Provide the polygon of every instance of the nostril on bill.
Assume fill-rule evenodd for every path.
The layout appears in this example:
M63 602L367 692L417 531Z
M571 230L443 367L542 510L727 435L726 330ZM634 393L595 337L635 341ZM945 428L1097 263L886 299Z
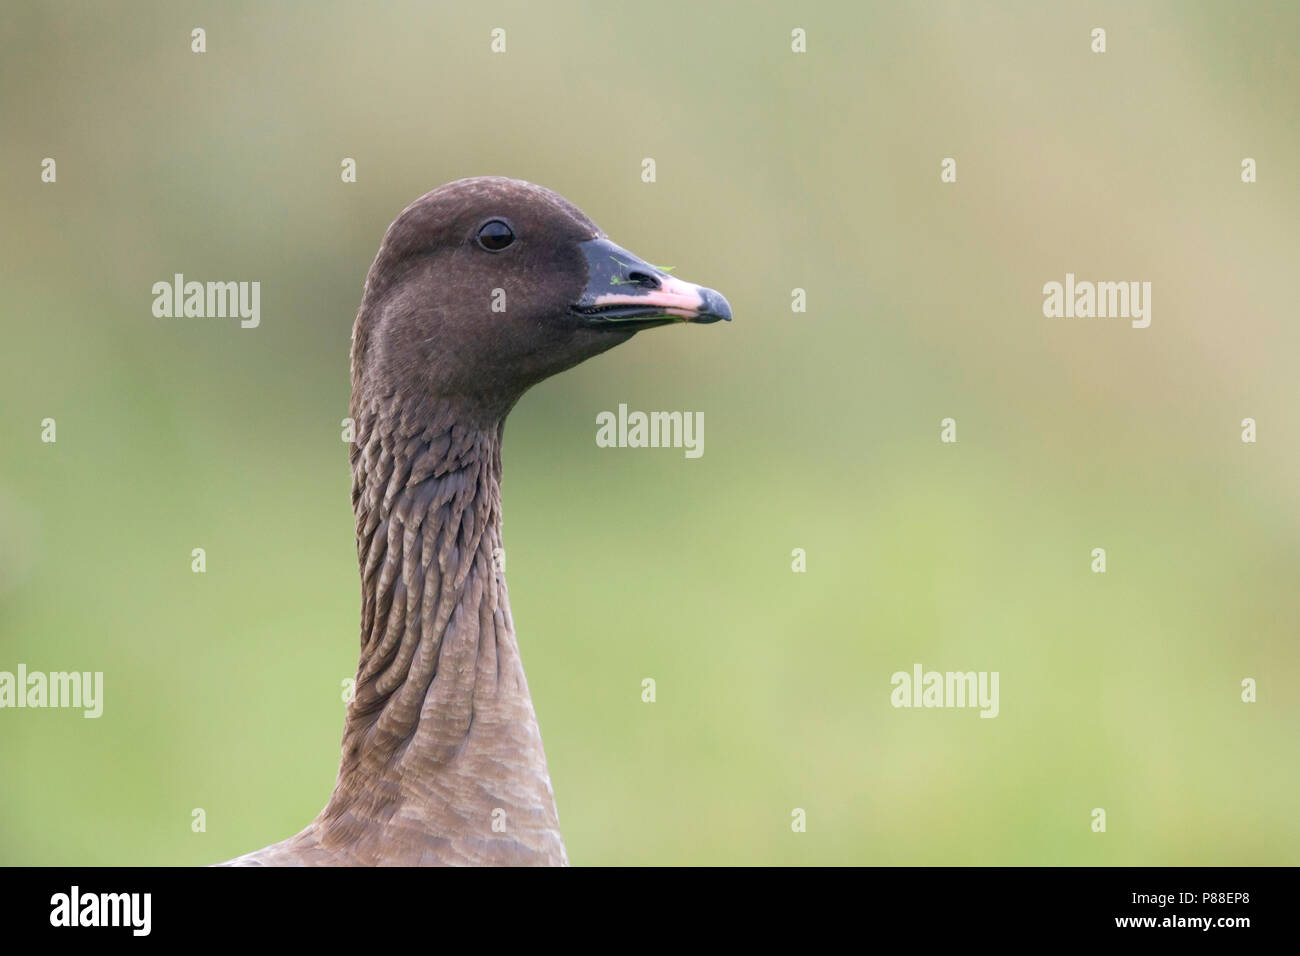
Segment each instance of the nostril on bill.
M660 289L660 284L658 278L648 273L637 271L628 272L628 281L640 287L648 289Z

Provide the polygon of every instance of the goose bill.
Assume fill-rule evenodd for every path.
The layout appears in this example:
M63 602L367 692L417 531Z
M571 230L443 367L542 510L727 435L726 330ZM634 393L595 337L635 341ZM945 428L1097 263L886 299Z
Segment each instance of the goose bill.
M586 327L599 329L632 330L680 322L709 323L732 319L730 304L715 290L679 279L648 263L607 239L599 238L586 241L580 245L587 259L588 281L582 296L572 309Z

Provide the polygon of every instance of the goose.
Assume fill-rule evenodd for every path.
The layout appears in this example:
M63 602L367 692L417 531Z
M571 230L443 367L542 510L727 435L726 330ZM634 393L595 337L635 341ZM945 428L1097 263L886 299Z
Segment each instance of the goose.
M528 388L659 325L731 320L731 307L720 293L669 275L612 242L579 208L547 188L505 177L475 177L441 185L409 205L389 226L368 273L351 345L352 500L361 588L360 652L353 697L348 705L336 785L323 811L293 837L218 865L568 865L539 726L523 670L502 567L502 443L505 417Z

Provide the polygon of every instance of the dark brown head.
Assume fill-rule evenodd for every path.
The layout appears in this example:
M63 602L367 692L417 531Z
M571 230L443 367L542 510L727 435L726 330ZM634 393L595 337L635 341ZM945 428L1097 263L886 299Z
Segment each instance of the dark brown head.
M352 357L354 405L395 397L449 399L489 418L503 416L526 388L628 339L643 328L678 322L709 322L731 318L730 306L719 293L672 277L614 244L581 211L553 191L525 182L497 176L458 180L431 191L405 209L390 226L368 275L363 300L354 328Z

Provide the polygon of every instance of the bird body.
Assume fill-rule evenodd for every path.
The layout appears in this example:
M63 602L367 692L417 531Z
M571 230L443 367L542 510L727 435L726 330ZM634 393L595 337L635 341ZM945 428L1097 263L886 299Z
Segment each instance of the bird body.
M348 707L338 779L326 807L303 831L288 839L229 861L228 865L567 865L567 859L538 723L521 662L502 566L501 454L505 417L526 389L657 324L731 318L725 299L710 290L675 279L613 244L578 209L550 190L517 180L486 177L447 183L408 206L389 228L367 278L352 342L352 495L361 586L361 648L354 696ZM492 308L504 296L505 312Z

